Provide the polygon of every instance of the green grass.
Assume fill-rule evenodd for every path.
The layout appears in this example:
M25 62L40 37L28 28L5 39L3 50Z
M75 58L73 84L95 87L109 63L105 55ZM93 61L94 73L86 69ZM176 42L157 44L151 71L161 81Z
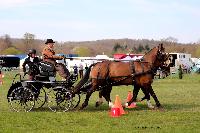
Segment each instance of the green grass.
M146 105L139 104L138 108L130 109L125 110L129 113L118 118L113 118L109 117L109 110L108 105L105 101L101 107L97 108L94 107L96 99L98 98L98 92L95 92L90 99L89 105L85 110L81 111L72 111L61 113L55 113L50 111L46 106L42 109L26 113L22 112L17 113L10 110L7 102L6 95L10 85L12 81L13 73L6 73L3 86L0 86L0 132L6 133L7 132L54 132L103 132L152 132L189 132L193 133L196 132L200 132L200 87L200 75L184 75L182 80L178 79L178 76L172 76L165 79L154 80L153 87L154 90L165 110L164 111L154 110L149 110ZM128 90L132 90L132 86L120 86L114 87L111 94L114 101L115 95L118 94L123 102L126 99ZM85 97L83 94L81 101L81 104ZM144 96L140 91L139 97ZM152 103L154 103L153 99L151 98Z

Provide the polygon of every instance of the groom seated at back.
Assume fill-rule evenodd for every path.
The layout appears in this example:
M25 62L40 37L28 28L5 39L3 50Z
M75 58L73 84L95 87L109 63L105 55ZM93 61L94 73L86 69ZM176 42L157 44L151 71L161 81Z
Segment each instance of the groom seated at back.
M38 63L42 60L36 56L36 50L34 49L30 49L28 52L28 57L27 57L22 65L23 69L24 75L28 74L29 76L29 80L34 80L36 75L39 74L38 65ZM30 67L29 68L27 73L27 71L26 66Z
M58 72L61 77L66 79L67 80L70 74L68 70L65 65L61 63L57 63L56 60L61 60L65 57L61 56L57 56L55 55L54 46L55 42L51 39L47 39L46 43L45 41L46 46L44 48L42 52L43 60L43 61L53 64L55 66L55 70Z

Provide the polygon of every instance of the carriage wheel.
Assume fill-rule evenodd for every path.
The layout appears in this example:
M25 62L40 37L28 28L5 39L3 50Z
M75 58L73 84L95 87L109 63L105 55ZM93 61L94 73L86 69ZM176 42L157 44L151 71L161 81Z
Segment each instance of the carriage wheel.
M65 90L66 91L55 91L52 89L48 92L47 96L48 106L49 107L51 111L55 112L60 111L64 112L69 110L71 105L71 94L70 92Z
M70 109L74 109L75 108L79 105L80 101L80 94L75 94L72 99L71 101L72 105L71 105Z
M27 87L19 87L15 89L10 93L10 95L8 97L8 101L12 109L17 112L23 111L27 112L31 111L35 104L35 98L34 94L31 89L30 89Z
M65 90L66 91L59 91L56 93L56 97L57 105L59 108L61 110L65 112L65 111L69 110L72 104L71 99L72 97L70 92Z
M44 105L47 100L47 96L45 91L44 88L41 88L39 92L38 93L40 94L35 94L35 106L33 107L37 108L40 108Z

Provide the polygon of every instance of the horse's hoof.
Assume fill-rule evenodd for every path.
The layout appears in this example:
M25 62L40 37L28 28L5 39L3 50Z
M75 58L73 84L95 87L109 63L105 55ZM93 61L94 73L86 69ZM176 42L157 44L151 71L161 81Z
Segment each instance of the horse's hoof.
M163 107L161 106L157 107L156 105L153 110L160 111L165 111Z
M136 99L135 103L136 102L140 102L144 100L140 99Z
M148 106L149 109L154 110L157 108L154 106Z
M82 106L78 109L80 110L83 110L86 106Z
M160 111L165 111L164 107L162 106L160 106L156 108Z
M125 108L127 108L129 106L128 103L126 103L122 106Z
M85 108L83 107L81 107L80 106L79 111L81 111Z

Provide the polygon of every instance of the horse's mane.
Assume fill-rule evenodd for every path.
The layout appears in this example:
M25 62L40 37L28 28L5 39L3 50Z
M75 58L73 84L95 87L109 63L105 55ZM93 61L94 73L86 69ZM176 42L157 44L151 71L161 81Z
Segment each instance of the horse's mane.
M152 50L156 48L157 47L154 47L146 53L144 55L140 60L144 60L144 57L149 54Z

